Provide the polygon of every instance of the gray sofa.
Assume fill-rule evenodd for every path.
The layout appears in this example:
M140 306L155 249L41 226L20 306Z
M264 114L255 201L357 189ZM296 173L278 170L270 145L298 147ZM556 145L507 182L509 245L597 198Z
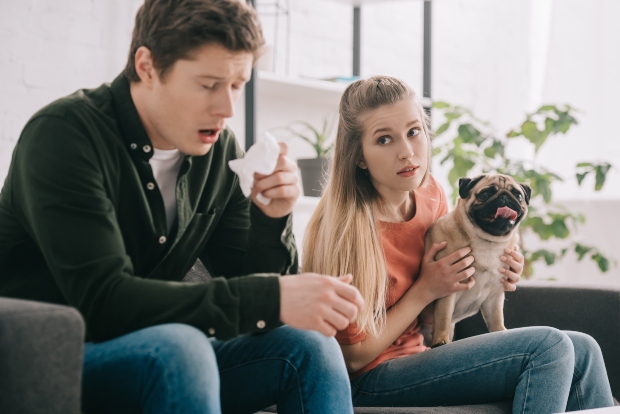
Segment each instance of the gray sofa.
M0 298L0 414L72 414L80 412L80 394L84 333L84 324L81 316L74 308L28 301Z
M505 305L505 322L507 329L530 326L551 326L559 329L578 331L589 334L597 340L604 356L608 375L614 397L620 396L620 286L571 285L558 282L521 282L515 292L508 293ZM480 405L449 407L358 407L354 410L356 414L505 414L511 413L511 400ZM455 335L456 340L488 332L480 314L478 314L457 324ZM276 407L271 407L263 412L277 412Z
M66 414L79 413L81 371L83 347L84 324L78 312L71 308L34 302L0 298L0 413L55 414ZM560 329L581 331L592 335L601 346L614 396L620 396L620 287L570 285L559 283L531 283L521 282L516 292L508 294L505 306L506 327L510 328L539 325L553 326ZM356 408L355 412L359 414L376 414L405 413L409 414L478 413L498 414L511 412L511 401L474 406L409 408L387 407L378 408L364 407ZM485 333L486 329L479 315L457 324L456 339ZM276 407L271 407L263 412L276 412Z

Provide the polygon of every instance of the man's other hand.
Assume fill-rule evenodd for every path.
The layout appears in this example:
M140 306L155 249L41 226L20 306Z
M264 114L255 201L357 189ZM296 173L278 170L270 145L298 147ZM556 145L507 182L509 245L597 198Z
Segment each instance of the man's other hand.
M343 330L351 323L355 321L358 313L363 307L363 299L357 288L350 285L352 278L350 274L336 278L331 276L309 273L297 275L280 277L280 318L283 323L294 328L318 331L328 337L334 336L338 330Z
M267 176L255 174L255 181L252 190L251 197L254 203L263 213L269 217L276 218L284 217L291 212L296 201L301 193L301 189L298 182L297 165L287 157L288 146L284 143L279 143L280 147L280 153L275 170L272 174ZM263 204L255 198L259 194L272 200L268 205Z

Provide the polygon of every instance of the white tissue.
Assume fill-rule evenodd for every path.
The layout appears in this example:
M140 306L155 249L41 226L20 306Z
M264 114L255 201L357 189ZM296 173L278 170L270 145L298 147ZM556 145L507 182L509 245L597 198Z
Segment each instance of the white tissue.
M234 160L228 162L230 169L238 175L242 192L246 197L250 196L254 181L254 174L258 173L262 175L271 175L275 170L280 152L280 147L277 141L270 133L266 132L264 138L255 144L251 146L243 158ZM269 204L271 199L266 197L259 193L256 198L260 202L265 205Z

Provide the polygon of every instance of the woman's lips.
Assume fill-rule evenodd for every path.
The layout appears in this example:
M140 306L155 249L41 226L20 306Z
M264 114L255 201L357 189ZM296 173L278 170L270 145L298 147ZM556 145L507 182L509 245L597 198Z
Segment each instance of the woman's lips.
M399 176L404 177L410 177L416 174L418 169L418 167L407 167L397 173Z
M198 131L198 135L201 141L205 144L213 144L217 142L221 129L217 128L219 129L203 129Z

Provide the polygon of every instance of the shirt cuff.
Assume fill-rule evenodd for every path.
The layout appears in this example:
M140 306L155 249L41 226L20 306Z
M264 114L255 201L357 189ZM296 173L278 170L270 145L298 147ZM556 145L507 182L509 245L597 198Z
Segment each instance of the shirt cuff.
M273 232L279 230L281 233L287 226L291 221L292 213L280 218L273 218L266 215L252 202L250 209L250 217L252 225L257 227L264 228L269 228Z
M254 274L254 275L230 279L230 282L236 281L243 282L238 284L238 289L240 301L239 322L239 332L244 333L262 332L274 329L282 325L280 318L280 294L279 275L269 274Z

